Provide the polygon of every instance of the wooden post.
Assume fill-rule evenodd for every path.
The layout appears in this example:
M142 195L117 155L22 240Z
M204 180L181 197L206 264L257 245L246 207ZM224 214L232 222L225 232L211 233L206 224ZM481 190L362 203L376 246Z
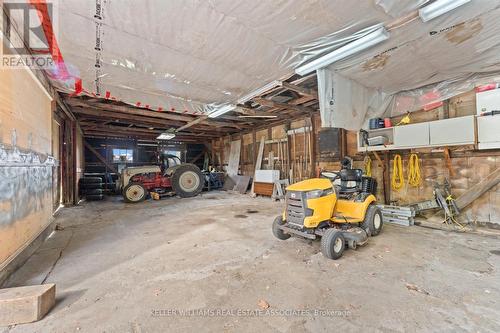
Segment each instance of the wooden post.
M450 177L454 177L454 172L452 166L451 157L450 152L448 147L445 147L444 150L444 155L447 167L447 168L449 172Z
M252 132L252 169L256 170L255 169L256 163L256 132L254 129Z
M211 163L214 168L215 168L216 163L215 162L215 141L213 138L211 141L211 149L210 147L211 155Z
M310 140L309 142L311 146L310 155L311 153L311 161L310 159L311 167L311 172L310 176L315 178L317 165L316 166L317 158L317 146L319 138L316 134L316 128L315 117L313 114L310 119L311 119L311 131Z
M340 153L340 160L342 160L347 154L347 131L344 129L340 129L340 134L339 132L340 138L340 142L341 146Z
M73 205L74 205L78 204L79 198L78 190L77 167L77 140L76 136L77 134L76 121L72 121L72 150L73 148L72 157L72 166L73 164L72 171L72 201Z
M220 139L220 167L222 172L224 172L224 139L222 136Z
M391 204L390 203L390 195L391 197L390 190L391 189L390 182L390 156L388 152L384 152L384 156L383 177L383 182L384 202L387 205Z
M291 126L291 122L289 120L285 125L285 130L287 141L287 173L290 183L293 183L292 165L293 161L292 159L290 138L288 134L288 130L289 130Z

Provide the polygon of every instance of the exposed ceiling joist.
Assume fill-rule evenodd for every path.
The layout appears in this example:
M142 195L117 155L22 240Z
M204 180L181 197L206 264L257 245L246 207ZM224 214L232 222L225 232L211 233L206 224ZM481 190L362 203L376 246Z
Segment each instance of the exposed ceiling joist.
M265 106L273 108L279 108L292 110L297 111L303 113L311 113L315 111L315 110L311 108L298 105L296 105L288 103L282 103L267 99L263 98L257 98L253 100L259 104L263 106Z
M147 116L145 117L157 118L174 121L190 122L197 118L193 116L183 115L170 112L160 112L137 108L134 107L101 102L97 103L96 102L90 103L78 98L67 98L66 102L73 107L78 107L94 109L101 111L117 113L122 113L132 115ZM213 121L211 120L206 122L206 124L217 127L229 127L241 129L241 126L231 122Z
M136 134L151 134L158 135L164 131L157 129L153 130L142 128L135 128L116 126L110 125L90 124L92 125L83 124L81 128L85 131L100 130L121 133L133 135ZM204 133L182 133L178 135L198 137L213 138L218 136L216 135Z
M300 86L285 82L282 82L281 85L282 87L287 89L298 93L302 95L309 96L315 99L318 99L318 95L317 91L312 89L301 87Z
M148 140L156 142L157 135L135 135L132 137L128 135L121 133L111 133L108 131L101 131L96 130L92 131L85 131L85 137L113 138L120 138L132 140ZM186 137L179 136L174 139L176 140L171 140L172 142L176 142L180 141L190 143L203 143L204 139L200 138Z
M85 124L90 123L94 124L98 123L103 125L112 122L129 125L141 126L147 128L161 129L166 130L172 127L177 127L182 125L182 123L174 122L169 122L155 118L151 118L138 116L134 116L123 114L116 114L110 120L109 116L104 116L101 112L92 110L92 111L79 108L74 108L73 110L79 117L80 124ZM191 128L190 132L196 133L201 132L213 135L214 136L219 136L234 132L234 129L226 128L214 128L204 125L202 126L198 126Z

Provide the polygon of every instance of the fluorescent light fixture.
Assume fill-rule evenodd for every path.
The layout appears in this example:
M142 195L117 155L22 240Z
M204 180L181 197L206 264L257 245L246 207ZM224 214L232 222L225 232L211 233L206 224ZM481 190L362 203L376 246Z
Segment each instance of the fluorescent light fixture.
M455 9L471 1L472 0L438 0L424 7L419 10L419 15L422 21L425 22L429 21L435 18Z
M237 117L241 118L276 118L279 116L275 115L241 115Z
M274 88L281 86L281 81L275 80L252 92L240 98L237 102L239 104L243 104L248 101L252 100L253 98L257 97Z
M367 49L388 39L390 34L384 27L380 27L380 28L366 35L343 46L325 55L295 69L295 73L304 76L318 69L326 67L335 62Z
M165 132L163 133L162 133L155 139L160 140L170 140L176 137L175 133L171 133Z
M226 113L233 111L237 107L234 105L226 105L217 109L209 114L208 115L209 118L214 118Z

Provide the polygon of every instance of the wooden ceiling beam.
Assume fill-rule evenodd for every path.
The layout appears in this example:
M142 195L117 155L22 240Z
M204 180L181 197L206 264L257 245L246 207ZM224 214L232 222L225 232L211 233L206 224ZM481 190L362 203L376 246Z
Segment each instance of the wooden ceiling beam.
M150 134L155 137L165 131L159 130L153 130L138 128L133 128L117 126L109 125L85 125L81 127L84 131L88 130L91 131L96 130L107 131L111 133L136 134L146 134L146 135ZM179 133L178 136L189 137L191 136L196 137L200 137L213 138L218 136L216 135L212 135L204 133Z
M146 109L142 109L119 105L112 104L108 103L95 103L89 103L83 100L75 98L67 98L66 101L70 106L74 107L93 108L91 109L104 110L110 112L115 112L128 114L133 115L138 115L169 120L188 122L194 118L190 116L181 115L169 112L163 112L151 111Z
M67 98L66 101L70 106L75 107L92 108L100 111L105 110L108 112L129 114L130 115L137 115L168 120L179 121L189 123L202 117L204 124L216 127L229 127L241 129L241 126L232 122L226 122L209 120L204 116L198 116L200 117L177 114L170 112L162 112L154 111L132 107L100 102L101 103L87 103L83 100L78 98Z
M169 129L167 128L182 126L182 123L164 120L156 118L147 117L125 114L119 113L107 114L97 110L87 109L79 107L73 108L73 112L80 116L79 120L81 121L87 119L87 117L91 119L100 119L103 121L112 121L126 124L141 125L151 127L158 127L164 129ZM235 131L228 128L216 128L203 125L193 127L192 131L203 131L216 133L219 135Z
M149 130L149 128L153 128L155 130L165 131L171 128L170 127L160 126L158 124L138 123L133 121L125 120L118 121L111 121L112 122L117 122L121 124L128 125L134 125L136 129ZM198 128L193 128L188 132L184 132L188 134L199 135L204 135L217 137L221 135L228 133L228 130L219 131L215 131L209 128L208 129ZM79 118L79 121L82 127L89 126L100 126L104 125L113 126L117 125L108 125L110 122L109 120L100 118L98 123L90 121L91 118ZM122 128L124 127L116 126Z
M137 139L141 140L145 140L158 141L155 136L139 135L137 134L133 135L129 135L121 133L111 133L104 131L98 131L94 130L92 131L85 131L83 135L87 138L90 137L113 138L113 137L118 138ZM203 138L176 136L175 140L170 140L176 142L180 142L201 143L207 139Z
M288 90L293 91L300 94L305 96L309 96L315 99L318 99L318 92L312 89L301 87L297 85L286 82L282 82L281 84L283 88L287 89Z
M293 110L304 113L310 113L315 111L314 109L298 105L296 105L288 103L282 103L267 99L261 98L255 98L254 101L259 104L263 106L267 106L272 108L279 107L279 108Z

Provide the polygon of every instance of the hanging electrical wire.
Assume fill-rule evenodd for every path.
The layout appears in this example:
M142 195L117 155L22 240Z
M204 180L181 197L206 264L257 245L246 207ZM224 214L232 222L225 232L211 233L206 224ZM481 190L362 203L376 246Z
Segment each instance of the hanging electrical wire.
M411 186L415 187L419 187L421 184L421 178L420 165L419 158L417 154L412 153L409 158L408 167L408 184Z
M394 156L393 163L393 169L391 183L393 191L394 190L399 190L403 187L404 183L403 167L402 164L401 155L397 154Z
M372 161L371 159L367 154L364 159L364 164L365 174L367 177L371 177L372 175Z

